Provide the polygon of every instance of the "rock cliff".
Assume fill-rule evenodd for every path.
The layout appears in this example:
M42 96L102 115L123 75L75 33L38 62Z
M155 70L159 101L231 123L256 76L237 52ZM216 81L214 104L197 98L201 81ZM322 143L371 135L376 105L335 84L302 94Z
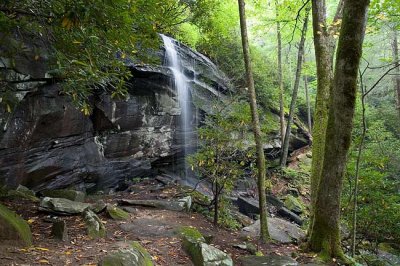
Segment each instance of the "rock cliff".
M24 185L35 190L62 188L72 186L82 189L93 190L115 187L127 179L151 175L161 165L170 164L180 157L181 148L179 122L180 111L176 92L171 85L173 75L168 68L161 66L150 66L128 63L133 75L132 79L128 81L129 95L126 100L114 100L108 93L98 93L90 99L93 113L87 117L74 107L69 97L62 94L61 85L51 78L46 67L46 56L35 61L33 51L42 45L35 43L12 60L0 58L0 72L9 79L13 80L12 87L7 89L17 103L10 114L3 105L0 109L0 182L10 186ZM232 91L224 76L208 58L183 45L178 45L178 52L183 59L185 72L191 83L191 93L196 110L193 122L197 124L214 100L224 98ZM163 48L159 54L163 59Z

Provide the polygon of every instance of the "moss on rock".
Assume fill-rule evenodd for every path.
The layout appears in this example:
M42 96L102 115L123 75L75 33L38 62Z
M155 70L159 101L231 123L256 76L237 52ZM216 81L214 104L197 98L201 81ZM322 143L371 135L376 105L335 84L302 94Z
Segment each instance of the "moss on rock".
M112 219L117 220L125 220L129 219L130 216L129 213L128 213L121 209L115 206L109 205L108 203L106 210L108 214Z
M84 202L86 196L84 192L73 190L66 189L50 190L47 189L40 192L43 196L47 197L56 198L61 198L71 200L71 201Z
M14 212L10 210L6 207L0 203L0 238L2 241L7 240L26 246L32 246L32 236L30 228L27 222Z
M111 254L106 256L99 264L101 266L114 266L118 265L119 266L154 266L151 256L148 252L140 243L135 241L136 242L132 242L129 248L121 249Z

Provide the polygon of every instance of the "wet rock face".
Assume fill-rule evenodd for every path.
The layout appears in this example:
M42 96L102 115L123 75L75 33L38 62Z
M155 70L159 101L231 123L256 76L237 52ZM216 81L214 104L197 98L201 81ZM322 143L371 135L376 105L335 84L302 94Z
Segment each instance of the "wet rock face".
M100 92L89 100L94 112L87 117L74 107L69 97L62 94L61 84L55 84L49 76L46 62L30 64L22 60L16 60L15 65L7 64L8 60L1 60L0 73L6 73L11 80L39 79L41 82L24 82L16 83L13 93L18 103L12 112L8 113L4 106L0 105L0 182L13 187L22 184L36 191L70 187L91 191L116 187L126 179L148 176L154 172L154 165L173 164L176 159L180 157L182 149L180 123L181 112L176 91L172 88L173 78L171 70L162 66L129 66L134 77L128 82L129 94L127 99L120 100L112 99L110 94ZM209 101L228 89L223 76L209 59L181 44L178 51L184 59L185 70L193 86L191 92L192 96L205 102ZM200 109L207 109L206 105L201 105ZM193 116L193 124L199 120ZM193 112L195 116L203 111ZM23 54L17 58L26 58Z

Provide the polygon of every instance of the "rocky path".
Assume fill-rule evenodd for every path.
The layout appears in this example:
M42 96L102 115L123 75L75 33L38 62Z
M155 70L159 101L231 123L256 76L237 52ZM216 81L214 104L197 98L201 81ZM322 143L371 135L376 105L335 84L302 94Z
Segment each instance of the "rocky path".
M241 258L256 253L273 254L287 258L293 257L302 263L310 260L309 255L300 253L296 245L289 243L282 244L278 242L266 245L261 245L256 238L250 236L240 231L231 231L220 228L215 228L205 216L192 212L182 212L145 207L129 206L119 206L130 213L126 220L116 220L111 218L107 211L100 212L98 216L106 228L106 237L94 239L88 236L85 221L80 215L64 216L39 210L39 203L20 198L1 200L1 203L22 216L30 225L33 237L33 246L29 248L18 247L12 244L0 243L0 265L97 265L107 256L120 249L129 247L132 241L137 241L148 251L155 265L193 265L189 257L182 247L180 228L189 226L198 229L211 245L228 254L233 259L234 265L241 265ZM87 203L94 203L100 199L110 206L114 206L123 199L134 200L159 200L166 203L176 192L176 188L172 187L161 189L153 180L149 183L139 184L128 192L120 193L108 196L97 196L86 199ZM52 220L56 217L65 221L68 233L68 240L62 241L54 239L51 234L52 228ZM249 250L245 248L247 244L251 244L254 248Z

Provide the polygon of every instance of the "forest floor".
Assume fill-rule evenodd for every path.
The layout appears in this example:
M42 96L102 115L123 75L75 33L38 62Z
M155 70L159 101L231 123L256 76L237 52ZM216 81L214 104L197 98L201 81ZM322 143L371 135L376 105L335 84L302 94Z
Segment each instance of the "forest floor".
M240 265L238 258L252 254L247 251L236 248L233 245L251 241L264 255L271 254L283 255L292 257L298 261L300 265L309 263L315 258L313 254L303 253L296 244L281 244L277 243L261 244L258 239L244 238L240 231L235 231L213 226L209 219L202 214L191 212L179 212L149 208L135 208L131 211L129 219L124 221L116 221L107 216L106 211L98 215L106 226L107 236L102 239L91 239L87 236L85 224L81 216L65 216L61 218L66 221L69 237L68 241L63 242L52 238L51 233L52 224L50 221L53 215L39 211L39 204L21 199L16 200L3 200L2 203L19 214L30 223L34 246L30 248L21 248L0 242L0 265L96 265L106 255L122 247L128 246L131 241L138 241L148 250L156 265L192 265L189 257L182 249L178 231L181 226L194 226L205 236L212 236L212 245L231 255L235 265ZM121 192L111 195L101 195L89 197L87 202L94 202L101 199L110 204L116 204L121 199L170 199L177 195L177 186L167 186L162 189L152 189L157 187L157 180L150 179L135 185L135 192Z

